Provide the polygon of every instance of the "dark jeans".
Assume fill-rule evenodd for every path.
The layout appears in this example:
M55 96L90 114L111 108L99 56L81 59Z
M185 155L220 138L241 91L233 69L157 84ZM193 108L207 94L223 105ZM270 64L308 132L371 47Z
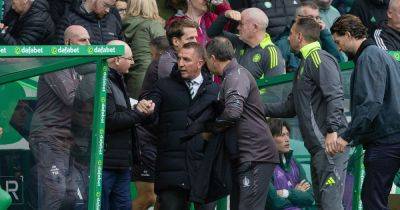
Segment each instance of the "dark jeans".
M265 209L268 191L268 187L276 164L259 162L247 162L239 164L239 166L233 169L233 183L231 196L230 201L230 208L233 210L263 210Z
M131 210L131 195L130 188L131 172L129 169L121 170L111 170L103 169L102 188L102 210Z
M396 174L400 168L400 142L395 144L385 145L372 145L366 148L364 158L365 174L365 178L363 184L361 196L362 201L363 205L363 209L368 210L388 210L388 197Z
M188 210L190 205L189 200L189 192L188 190L180 189L176 188L178 189L164 190L159 193L157 198L159 202L159 210ZM216 206L216 202L210 202L212 203L204 204L195 204L195 209L198 210L214 210Z

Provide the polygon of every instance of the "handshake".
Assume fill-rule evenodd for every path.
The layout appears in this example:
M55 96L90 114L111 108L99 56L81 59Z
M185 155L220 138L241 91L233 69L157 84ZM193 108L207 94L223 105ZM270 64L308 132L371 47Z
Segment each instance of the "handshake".
M146 100L142 99L144 100L139 101L137 105L136 104L136 109L141 113L147 116L150 115L154 113L155 103L151 100Z
M336 132L332 132L334 133L328 133L325 138L325 150L327 154L333 156L338 153L343 153L348 145L348 142L343 139L340 136L339 138Z

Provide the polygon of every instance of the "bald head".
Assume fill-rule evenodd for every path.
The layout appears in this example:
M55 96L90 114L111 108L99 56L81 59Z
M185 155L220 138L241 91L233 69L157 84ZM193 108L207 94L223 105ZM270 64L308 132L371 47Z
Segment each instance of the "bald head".
M71 25L65 30L64 35L64 43L67 45L89 45L90 43L90 37L87 30L83 27L79 25Z
M113 40L109 42L108 41L107 45L122 45L124 46L124 50L125 54L122 56L124 56L128 55L129 56L127 57L132 56L132 52L130 47L126 42L119 40Z
M112 58L111 58L107 60L109 67L117 71L122 74L124 74L128 73L131 66L134 62L133 61L132 52L130 46L126 43L120 40L113 40L106 44L109 45L120 45L124 46L124 55L118 57Z
M388 20L388 26L398 31L400 31L400 0L390 0L389 6L387 12Z
M268 26L268 23L269 21L267 16L261 9L257 8L249 8L244 10L243 10L241 14L242 20L244 19L244 23L245 22L249 24L255 24L259 27L260 31L266 32L265 31Z

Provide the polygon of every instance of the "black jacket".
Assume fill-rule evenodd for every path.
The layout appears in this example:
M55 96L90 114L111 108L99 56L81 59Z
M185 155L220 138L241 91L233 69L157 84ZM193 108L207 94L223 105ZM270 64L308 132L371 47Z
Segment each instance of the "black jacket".
M132 163L132 144L135 137L134 125L142 121L143 116L135 110L131 110L130 103L126 93L126 89L123 80L122 76L118 74L115 70L110 69L107 86L106 125L104 151L104 169L125 169L130 167ZM93 108L95 84L95 69L94 67L85 71L77 72L84 76L78 87L73 107L74 111L72 119L72 131L74 135L74 145L71 152L74 157L80 162L87 164L89 163L93 115Z
M269 20L267 31L270 35L275 42L284 31L286 27L290 27L295 17L295 13L296 9L300 6L301 1L299 0L248 0L250 5L249 7L255 7L259 8L264 11L267 15Z
M214 119L215 115L212 111L212 104L216 101L218 92L218 86L212 82L211 75L205 71L202 72L203 78L203 82L199 88L195 97L191 99L188 88L184 81L181 77L176 65L175 66L169 77L158 80L153 89L146 98L153 100L156 105L155 112L155 116L158 120L158 133L159 141L157 144L157 150L158 154L156 164L155 191L158 192L165 189L176 188L190 189L191 184L190 175L196 173L199 163L203 158L203 152L206 142L201 137L199 133L202 129L204 122Z
M121 19L118 13L114 11L116 9L111 9L107 15L100 19L97 18L95 12L87 13L82 5L82 1L77 0L67 8L62 19L57 27L56 35L56 39L55 41L59 44L63 43L64 32L67 27L73 25L80 25L84 27L88 32L90 36L90 40L91 44L105 44L112 40L124 40L122 32L122 26Z
M377 46L382 49L388 51L399 51L400 49L400 31L396 31L396 30L388 26L386 22L385 22L377 29L375 31L373 35L373 39L374 39Z
M390 0L355 0L349 13L359 17L364 25L369 28L369 34L372 35L372 34L379 24L387 20L387 12L389 1Z
M55 27L49 13L49 5L46 0L35 0L32 4L30 9L25 14L21 16L12 9L9 10L5 16L3 23L9 27L3 32L2 30L0 33L0 45L28 45L49 44L55 30Z
M384 143L392 143L400 141L400 93L397 88L400 87L400 63L396 61L388 54L383 50L374 45L373 40L368 40L363 42L357 53L355 61L355 68L352 74L350 82L350 93L351 97L350 106L351 115L352 119L346 131L341 137L348 141L353 141L355 145L360 144L366 145L377 142Z

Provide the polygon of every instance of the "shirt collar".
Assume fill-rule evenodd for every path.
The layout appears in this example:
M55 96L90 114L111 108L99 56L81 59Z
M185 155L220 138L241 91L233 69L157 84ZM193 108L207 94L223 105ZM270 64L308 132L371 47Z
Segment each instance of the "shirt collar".
M203 77L201 73L200 72L199 76L198 76L194 79L191 80L191 82L194 82L196 84L201 84L203 81Z
M300 52L303 58L306 59L308 55L309 55L311 51L318 49L321 49L320 43L317 41L310 43L304 46L300 49Z

